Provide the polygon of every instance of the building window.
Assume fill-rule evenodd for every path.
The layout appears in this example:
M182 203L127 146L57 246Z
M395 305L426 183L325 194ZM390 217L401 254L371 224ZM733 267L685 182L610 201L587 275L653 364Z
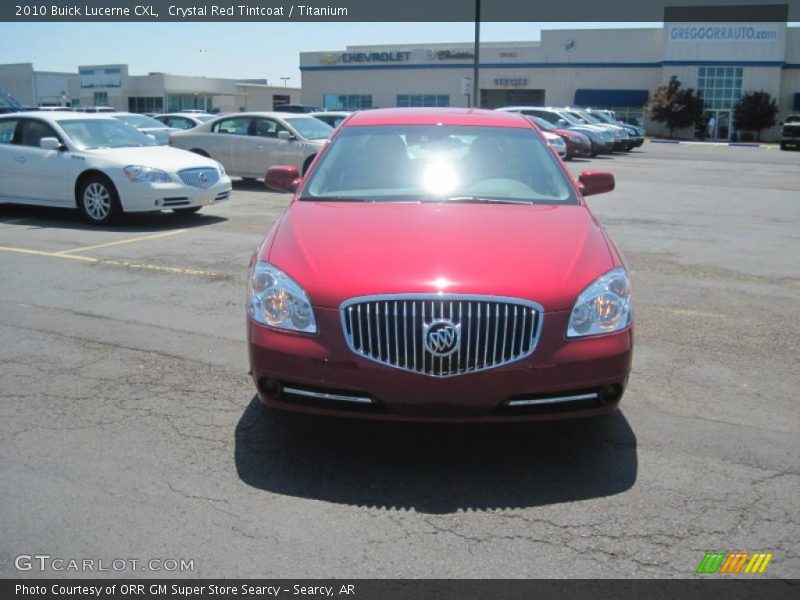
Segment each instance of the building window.
M102 92L95 91L93 94L93 98L94 106L108 106L108 93L104 91Z
M212 96L203 94L169 94L167 97L167 112L177 112L189 109L210 111L213 107Z
M355 110L372 108L372 95L357 95L335 94L323 94L323 100L324 108L328 110Z
M722 67L711 66L698 68L698 92L702 94L705 109L731 109L739 99L741 95L743 67Z
M434 94L399 94L397 97L397 107L450 107L450 95Z
M286 104L291 104L291 99L289 95L279 94L273 94L272 99L273 108Z
M128 111L134 113L159 113L163 112L163 107L164 103L162 97L128 97Z

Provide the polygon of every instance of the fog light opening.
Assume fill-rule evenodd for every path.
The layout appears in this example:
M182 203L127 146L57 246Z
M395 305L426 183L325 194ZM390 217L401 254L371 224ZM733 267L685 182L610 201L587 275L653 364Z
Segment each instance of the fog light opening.
M282 392L282 388L279 382L270 378L263 377L259 379L258 384L259 390L266 396L273 398L277 398Z
M606 405L614 404L620 400L622 393L622 386L618 384L613 384L615 385L604 386L600 392L599 397L601 404Z

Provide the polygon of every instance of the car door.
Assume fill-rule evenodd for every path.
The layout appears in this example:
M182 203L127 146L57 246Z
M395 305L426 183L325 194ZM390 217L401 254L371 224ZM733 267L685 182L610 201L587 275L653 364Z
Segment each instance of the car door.
M0 199L7 199L16 198L19 190L20 182L20 177L17 168L20 164L14 160L14 148L12 144L15 137L15 133L19 123L19 119L15 118L4 118L0 120Z
M242 116L234 116L221 119L213 123L210 133L204 135L204 147L211 157L220 162L230 174L241 176L248 176L247 165L243 162L243 158L247 153L247 141L251 118Z
M21 118L12 147L18 180L18 196L20 200L38 204L63 205L75 205L74 184L79 167L78 162L72 158L72 153L68 151L41 148L40 141L44 138L56 138L63 146L64 138L46 121L34 118Z
M248 150L243 158L248 166L249 176L261 178L265 176L266 171L269 167L281 165L294 164L290 159L290 151L291 141L277 138L280 131L289 131L275 119L267 117L253 117L248 138Z

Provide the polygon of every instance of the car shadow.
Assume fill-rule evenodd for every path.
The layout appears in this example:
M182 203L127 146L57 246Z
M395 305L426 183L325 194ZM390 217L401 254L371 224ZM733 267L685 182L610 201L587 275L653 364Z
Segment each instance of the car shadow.
M310 416L263 408L254 396L235 429L235 461L239 477L250 486L273 493L352 505L403 509L432 514L452 513L459 510L484 510L538 506L620 494L633 486L637 476L637 439L623 414L618 411L601 417L578 420L504 424L428 424L380 422Z
M155 232L177 228L186 229L211 225L226 221L226 218L201 212L191 214L180 214L172 212L134 213L124 215L117 223L106 225L92 225L84 220L79 211L71 209L19 205L0 206L0 224L24 227L31 229L60 229L140 233Z
M274 192L266 187L263 179L232 179L232 186L234 191L262 192L267 193Z

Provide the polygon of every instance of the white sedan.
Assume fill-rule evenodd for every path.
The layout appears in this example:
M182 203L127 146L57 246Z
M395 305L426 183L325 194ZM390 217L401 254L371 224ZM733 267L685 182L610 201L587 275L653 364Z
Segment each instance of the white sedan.
M329 125L313 117L303 114L268 112L229 114L188 130L173 133L170 137L170 145L215 159L222 163L229 174L248 179L259 179L264 177L268 168L273 166L294 165L301 174L305 172L316 155L322 148L333 130Z
M0 116L0 202L60 207L77 207L91 224L104 224L113 221L123 213L148 212L170 209L180 213L193 213L201 208L228 199L231 189L231 182L223 167L216 161L166 146L154 146L151 138L111 116L85 113L29 112Z

